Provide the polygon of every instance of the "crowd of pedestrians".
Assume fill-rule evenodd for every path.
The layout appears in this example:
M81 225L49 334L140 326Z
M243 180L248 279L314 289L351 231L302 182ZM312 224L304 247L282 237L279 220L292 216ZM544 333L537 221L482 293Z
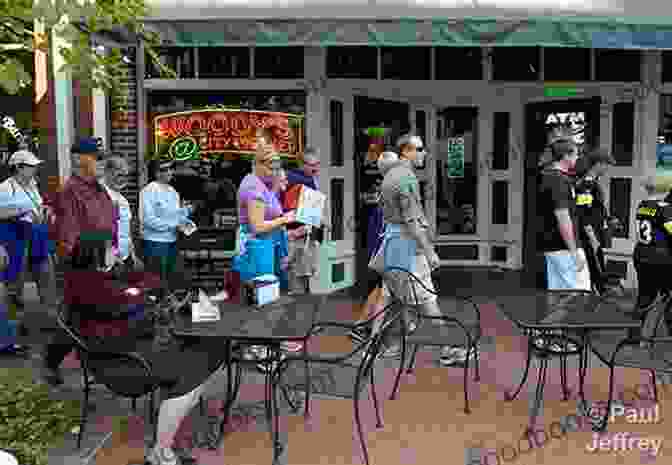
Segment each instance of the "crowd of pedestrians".
M203 340L178 349L159 350L134 329L132 311L119 318L119 308L136 308L138 303L109 281L120 278L130 285L153 283L167 295L173 278L183 275L179 263L179 238L197 229L192 217L197 208L192 197L185 199L174 189L176 162L163 157L150 163L151 180L140 192L137 219L141 242L137 250L133 238L133 211L125 194L129 169L125 157L103 152L94 139L84 139L72 149L72 174L59 191L41 195L35 178L42 161L29 151L21 150L11 156L12 175L0 184L0 352L26 352L16 342L17 328L10 326L9 305L20 304L27 272L36 283L42 305L49 310L61 309L68 324L85 335L105 336L111 347L140 353L150 360L157 375L168 380L159 407L157 440L147 457L155 465L175 464L185 452L173 449L172 443L179 425L204 392L210 378L223 363L222 351ZM406 133L387 149L378 141L372 145L368 162L379 173L374 181L377 194L370 204L369 266L371 273L363 320L379 314L367 331L350 333L352 338L361 341L381 331L382 311L395 298L428 316L442 316L432 275L441 263L434 244L434 235L424 209L416 170L424 165L425 152L422 138ZM308 226L297 221L298 198L302 189L320 190L320 156L316 149L306 148L300 168L284 168L269 129L259 129L252 170L238 185L238 254L233 258L230 282L239 284L269 273L278 277L282 290L291 295L310 294L312 280L319 271L319 252L326 226ZM607 151L596 149L581 156L572 136L559 132L549 141L549 157L541 167L538 187L539 251L543 256L547 289L577 289L602 293L609 292L604 255L618 222L606 210L600 181L614 161ZM637 209L638 241L634 256L640 290L636 313L642 320L657 301L670 298L670 287L660 278L672 263L672 213L669 204L655 197L653 181L643 183L649 197ZM60 365L75 347L67 334L56 332L44 351L43 379L54 387L64 383ZM441 348L439 363L452 366L478 356L475 349L454 345ZM383 357L399 357L401 344L399 340L387 339ZM63 300L56 294L54 263L64 271ZM405 274L389 273L390 266L408 270L423 286L414 285ZM247 355L261 359L267 356L264 347L250 347ZM189 366L188 374L176 374L173 366ZM300 351L300 344L283 344L286 351ZM190 174L182 170L182 184ZM410 332L416 328L413 322L408 322Z

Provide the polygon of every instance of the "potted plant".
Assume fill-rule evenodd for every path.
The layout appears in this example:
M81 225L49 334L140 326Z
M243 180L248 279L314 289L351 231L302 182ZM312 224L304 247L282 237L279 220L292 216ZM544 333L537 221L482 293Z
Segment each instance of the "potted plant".
M0 450L4 450L15 456L21 465L47 465L49 449L58 445L79 423L80 405L79 401L62 401L54 399L47 386L35 383L28 369L0 369Z

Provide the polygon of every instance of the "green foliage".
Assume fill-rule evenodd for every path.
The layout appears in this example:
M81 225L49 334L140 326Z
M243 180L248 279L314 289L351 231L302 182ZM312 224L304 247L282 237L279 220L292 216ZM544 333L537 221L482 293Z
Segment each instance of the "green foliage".
M8 451L16 457L21 465L47 465L49 449L58 445L65 435L78 425L80 410L79 401L57 401L51 398L48 386L34 383L28 370L12 369L0 370L0 449Z
M160 36L146 28L141 19L150 15L145 0L94 0L88 1L54 0L0 0L0 11L4 12L0 18L0 88L11 95L32 84L30 71L21 61L16 59L15 53L31 54L37 48L49 52L50 34L35 34L34 21L41 22L46 31L50 31L67 42L68 47L59 47L58 52L66 63L60 70L69 72L73 78L85 87L101 89L113 96L118 107L124 107L125 100L119 98L122 93L127 70L120 47L107 47L108 55L99 55L93 48L92 38L100 36L107 32L120 33L124 31L143 43L153 63L165 77L176 77L175 72L161 62L154 48L160 45Z

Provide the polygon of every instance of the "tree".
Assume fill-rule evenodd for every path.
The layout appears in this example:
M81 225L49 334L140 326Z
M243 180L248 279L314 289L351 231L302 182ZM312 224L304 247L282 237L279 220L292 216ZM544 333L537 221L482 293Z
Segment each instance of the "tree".
M51 44L51 31L68 42L70 47L61 47L58 51L63 58L65 64L62 69L70 71L73 79L79 81L83 87L100 89L114 96L119 96L126 66L122 43L126 41L133 42L139 40L143 42L151 60L164 76L175 77L175 73L160 61L155 48L161 43L158 34L151 32L141 20L150 14L145 0L0 0L0 88L13 96L32 84L31 70L26 68L25 55L31 56L36 49L49 52ZM105 37L117 46L107 46L103 54L100 48L93 46L100 37ZM36 20L43 24L45 33L36 33L34 26Z

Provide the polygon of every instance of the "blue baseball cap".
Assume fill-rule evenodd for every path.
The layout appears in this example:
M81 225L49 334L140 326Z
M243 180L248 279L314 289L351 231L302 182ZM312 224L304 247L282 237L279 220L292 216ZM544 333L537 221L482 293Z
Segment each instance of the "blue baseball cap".
M73 145L71 149L71 153L76 154L85 154L100 157L104 154L101 147L101 141L97 138L91 137L80 139L77 143Z

